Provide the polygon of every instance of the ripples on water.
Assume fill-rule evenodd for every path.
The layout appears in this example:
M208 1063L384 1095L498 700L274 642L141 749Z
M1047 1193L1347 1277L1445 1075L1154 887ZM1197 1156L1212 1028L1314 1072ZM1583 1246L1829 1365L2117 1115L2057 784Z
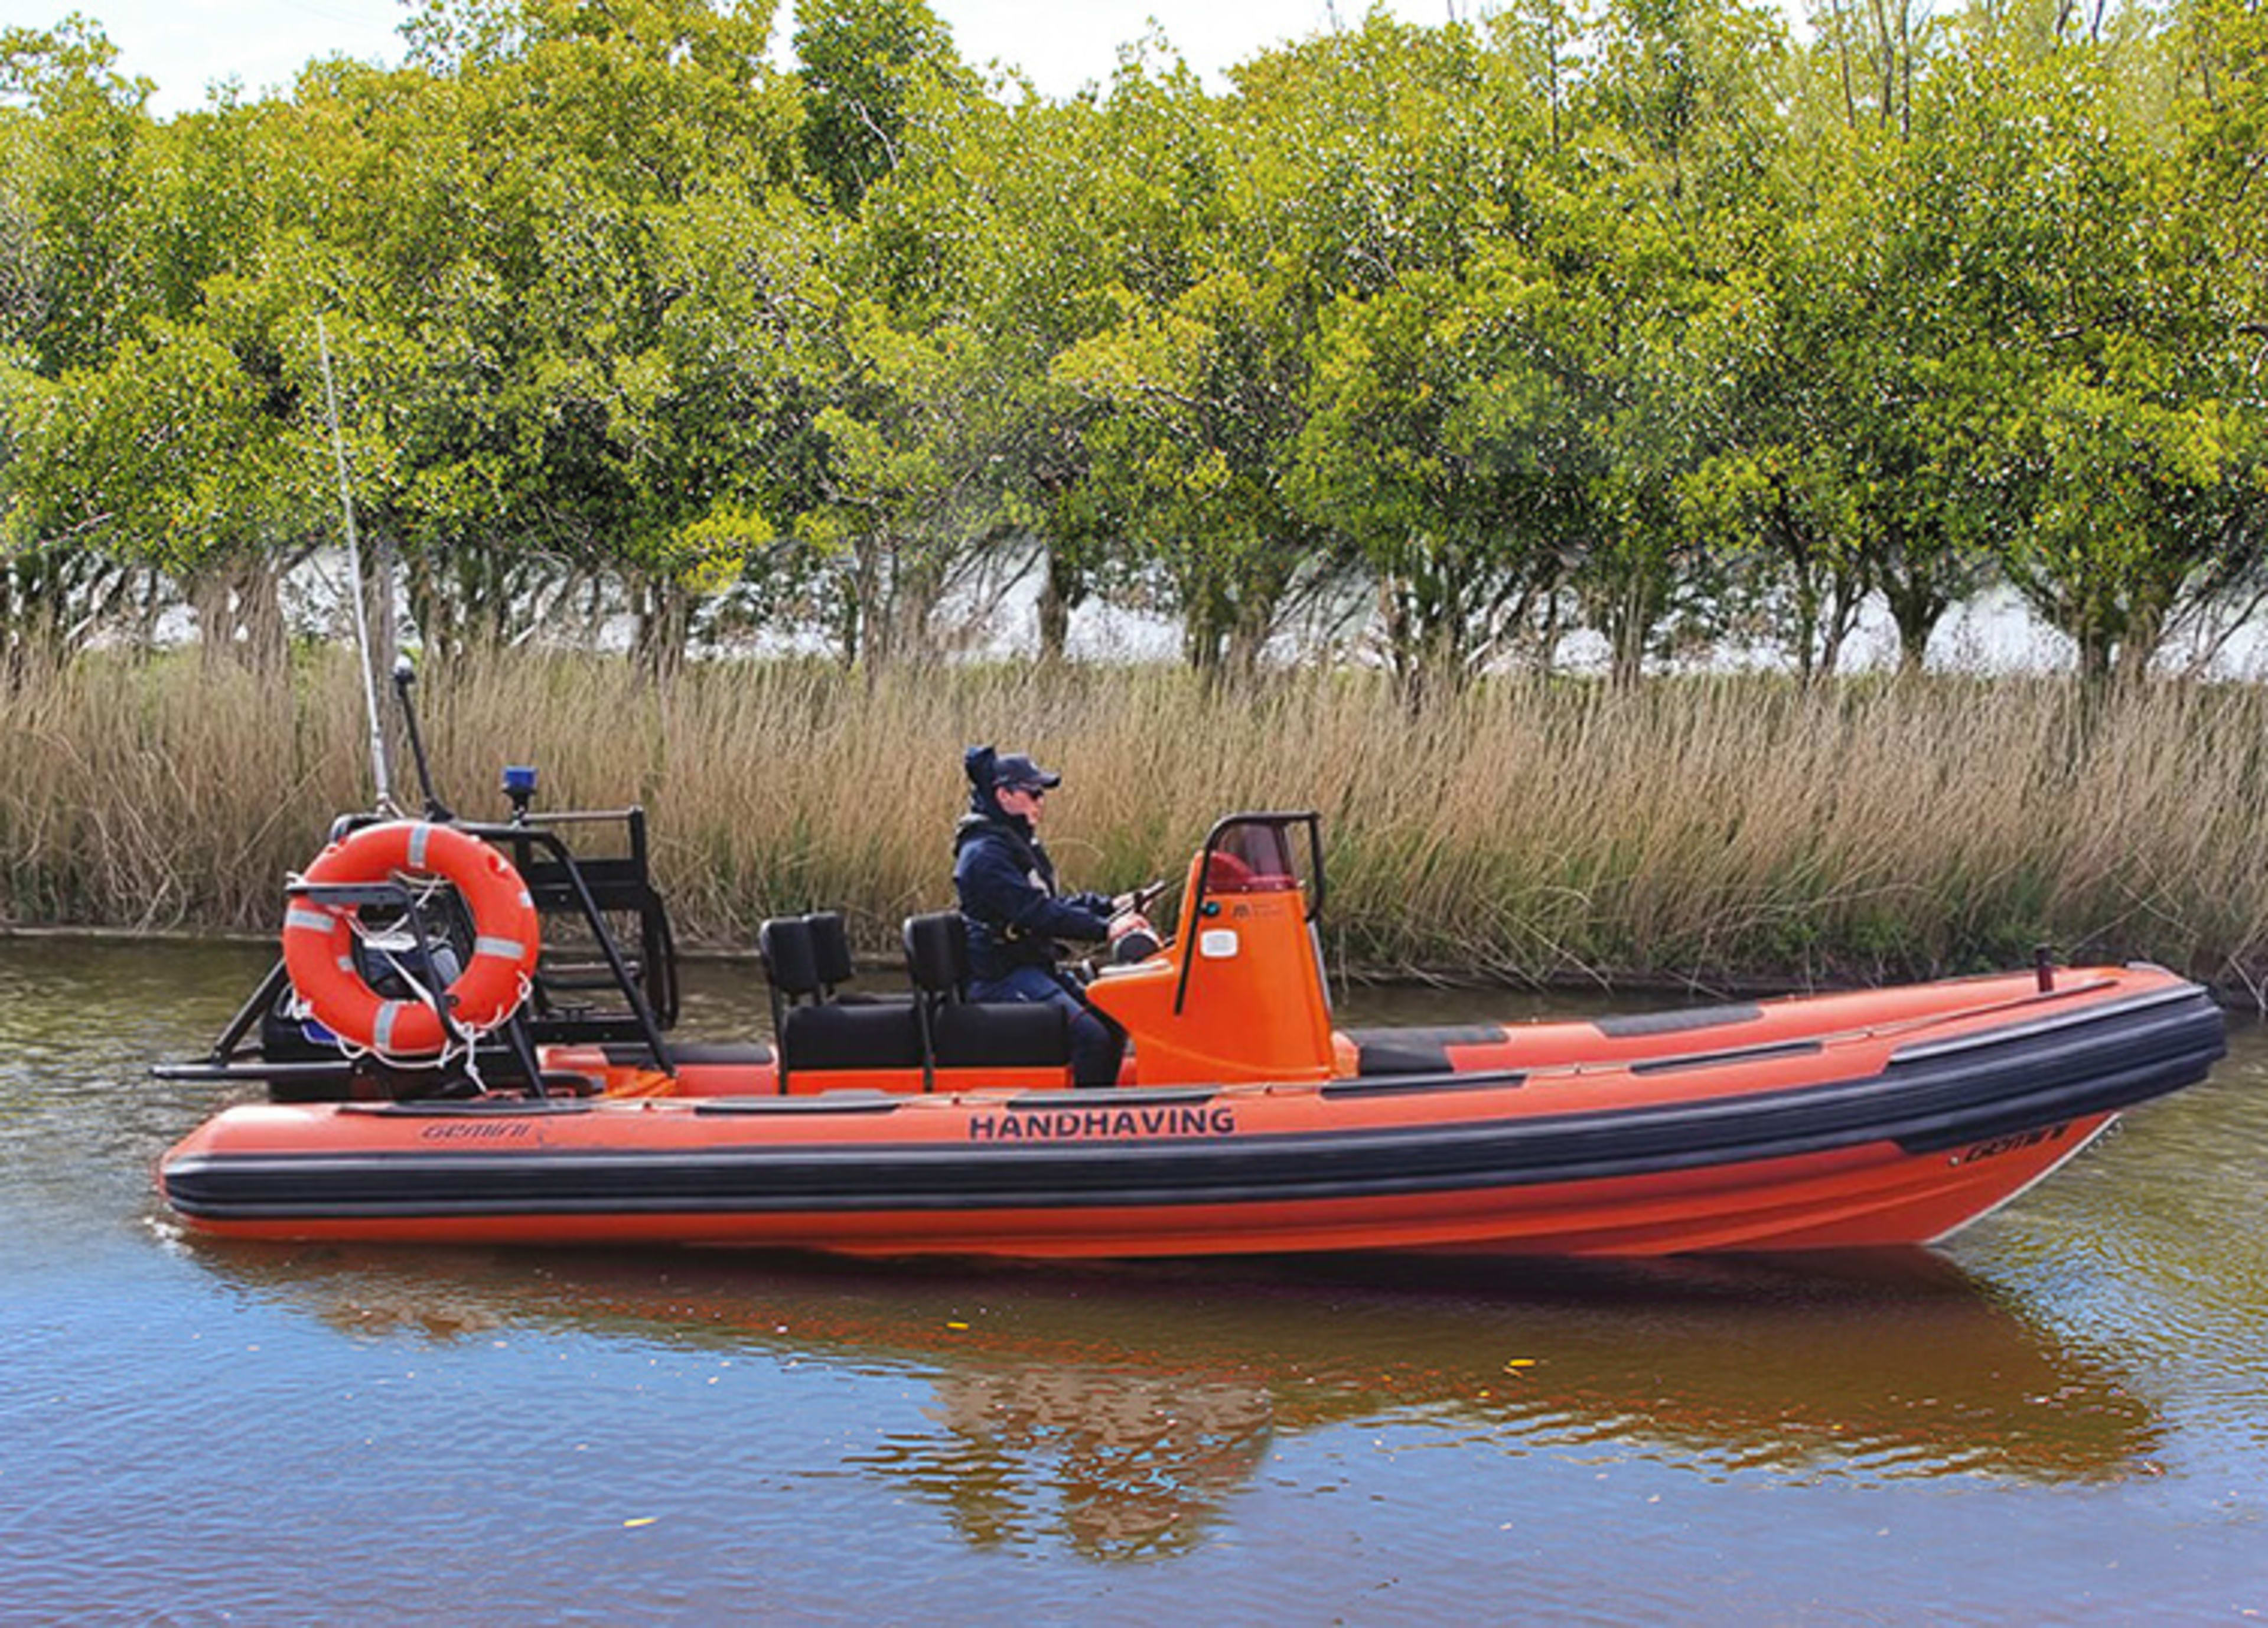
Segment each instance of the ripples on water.
M495 1620L938 1619L1321 1621L2023 1619L2226 1620L2268 1607L2268 1252L2253 1228L2268 1152L2268 1050L2253 1034L2210 1086L2147 1109L2050 1184L1939 1255L1580 1267L1314 1262L1092 1269L863 1266L763 1257L228 1247L186 1242L158 1220L147 1194L150 1160L215 1105L210 1089L150 1083L147 1061L202 1046L263 968L256 953L0 943L0 1215L17 1246L0 1286L10 1359L0 1372L0 1616L13 1619ZM751 973L702 978L690 1020L715 1029L754 1008Z

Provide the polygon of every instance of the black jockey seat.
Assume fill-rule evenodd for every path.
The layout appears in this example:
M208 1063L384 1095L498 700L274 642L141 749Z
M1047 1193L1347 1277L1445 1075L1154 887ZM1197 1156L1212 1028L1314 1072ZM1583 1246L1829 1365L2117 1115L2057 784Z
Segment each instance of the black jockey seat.
M1050 1002L975 1002L968 998L969 970L966 921L958 911L946 911L909 917L904 924L903 937L921 1042L927 1068L1068 1068L1071 1059L1069 1013L1062 1005Z
M759 929L759 952L769 980L778 1052L780 1087L784 1093L796 1072L859 1070L920 1069L924 1064L924 1048L917 1002L908 999L836 999L836 989L851 975L848 942L839 914L828 913L767 919Z

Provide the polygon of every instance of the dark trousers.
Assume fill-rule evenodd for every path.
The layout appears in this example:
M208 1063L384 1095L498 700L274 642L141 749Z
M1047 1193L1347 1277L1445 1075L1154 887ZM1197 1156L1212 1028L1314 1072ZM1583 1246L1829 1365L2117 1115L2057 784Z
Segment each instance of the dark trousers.
M1082 1088L1116 1086L1126 1041L1123 1033L1092 1008L1070 976L1049 968L1025 966L1015 968L1000 978L971 980L970 998L985 1002L1049 1002L1064 1006L1068 1014L1074 1083Z

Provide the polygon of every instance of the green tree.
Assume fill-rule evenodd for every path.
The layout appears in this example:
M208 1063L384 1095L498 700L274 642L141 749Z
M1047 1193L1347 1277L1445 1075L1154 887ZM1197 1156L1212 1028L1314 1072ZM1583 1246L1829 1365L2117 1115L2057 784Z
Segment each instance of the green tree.
M154 200L147 170L152 125L144 108L151 85L117 74L115 49L96 26L75 16L52 30L0 29L0 101L18 103L32 115L26 121L10 109L11 157L24 167L11 179L18 214L16 265L25 284L16 294L18 342L29 347L31 365L46 376L101 363L157 304L149 261Z
M105 573L115 582L120 562L152 564L199 589L209 652L231 652L242 633L250 659L270 663L283 652L272 548L277 527L277 493L289 488L277 468L289 456L277 420L229 350L204 329L156 318L145 324L148 337L127 339L104 366L70 370L55 381L18 374L10 382L14 455L7 465L10 527L17 542L51 561L57 547L88 552L112 563Z
M799 0L793 45L799 69L804 113L802 140L806 165L838 212L855 215L866 193L900 162L921 93L929 84L967 80L948 30L923 0Z
M1413 704L1432 685L1457 685L1545 615L1559 585L1570 483L1555 445L1566 435L1566 394L1521 353L1533 287L1547 276L1536 251L1545 230L1528 178L1551 161L1553 130L1535 111L1539 89L1556 119L1558 58L1546 55L1538 83L1525 55L1489 48L1468 29L1403 29L1374 16L1362 31L1275 55L1243 75L1254 121L1284 145L1276 160L1291 182L1273 206L1288 255L1321 300L1292 490L1308 520L1342 534L1357 548L1377 587L1379 629L1395 681Z
M1783 128L1777 114L1786 51L1783 25L1770 12L1716 0L1627 0L1607 8L1597 44L1597 65L1577 97L1588 150L1568 165L1551 244L1555 285L1535 338L1535 353L1585 404L1580 416L1602 472L1590 490L1596 527L1575 564L1572 580L1590 625L1607 640L1615 680L1630 684L1686 612L1708 608L1710 556L1678 494L1712 449L1690 340L1694 328L1755 254L1761 219L1769 214Z
M2070 45L2028 62L2005 51L1984 55L1948 121L1964 180L1951 218L1970 296L1984 304L1977 331L1993 335L1971 364L1992 411L1989 476L2003 569L2041 617L2071 638L2088 678L2146 669L2173 625L2227 591L2251 563L2231 549L2228 485L2249 436L2247 411L2221 394L2235 377L2215 284L2210 204L2118 92L2111 47Z
M677 304L696 291L665 277L665 265L718 263L688 249L704 215L743 224L793 180L793 93L764 63L768 8L690 0L643 0L597 9L549 0L432 9L413 31L412 61L401 75L341 74L332 86L342 171L379 179L363 196L415 200L416 208L372 212L351 223L346 264L371 271L363 318L388 336L378 349L419 359L386 441L409 448L379 507L413 555L467 558L499 548L618 578L637 617L639 659L659 673L681 660L698 605L776 533L770 481L737 455L769 439L781 406L777 358L757 344L742 347L733 378L725 352L685 343L700 327L672 323Z
M1210 676L1248 674L1300 590L1331 576L1335 538L1294 507L1287 479L1305 408L1306 343L1314 321L1314 291L1302 258L1273 238L1271 210L1285 176L1259 156L1245 165L1233 110L1214 105L1184 68L1155 76L1139 61L1122 69L1110 105L1152 180L1138 205L1140 241L1125 251L1129 280L1109 291L1116 309L1112 324L1067 349L1055 362L1054 378L1103 410L1088 437L1097 503L1126 517L1122 570L1182 621L1186 659Z

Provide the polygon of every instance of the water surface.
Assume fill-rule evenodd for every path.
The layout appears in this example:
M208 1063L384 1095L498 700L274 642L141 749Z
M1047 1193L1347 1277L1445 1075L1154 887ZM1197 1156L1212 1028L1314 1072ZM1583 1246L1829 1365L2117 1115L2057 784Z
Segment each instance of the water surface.
M2208 1085L2143 1109L2054 1180L1939 1251L1811 1262L1484 1266L1333 1262L1108 1268L854 1265L803 1257L214 1246L181 1238L150 1198L151 1161L219 1103L213 1087L149 1081L150 1060L200 1050L261 970L264 955L232 948L0 939L0 1619L26 1622L565 1621L1470 1622L2251 1621L2268 1612L2268 1249L2259 1222L2268 1159L2268 1041L2249 1028ZM1534 1001L1354 992L1341 1013L1351 1023L1533 1013ZM696 969L687 1029L722 1036L762 1008L752 969Z

